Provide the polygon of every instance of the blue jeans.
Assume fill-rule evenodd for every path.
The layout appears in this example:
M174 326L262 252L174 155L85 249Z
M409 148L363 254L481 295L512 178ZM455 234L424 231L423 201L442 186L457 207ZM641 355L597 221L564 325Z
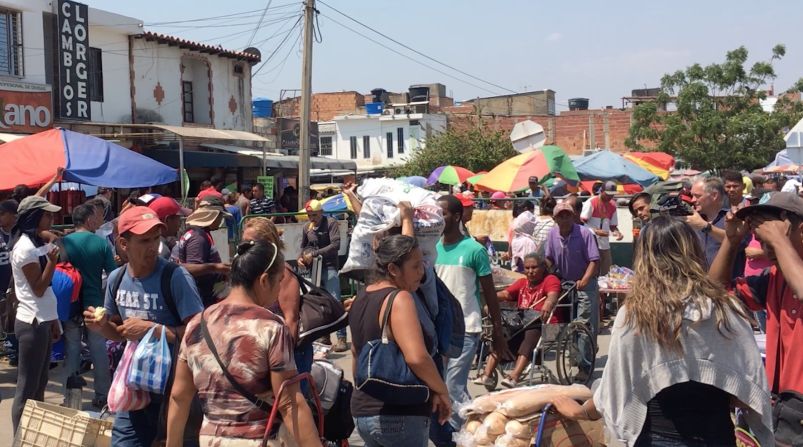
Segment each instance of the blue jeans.
M298 373L311 372L314 351L311 343L306 343L303 347L297 347L294 351L294 358L297 368ZM301 382L300 383L300 388L305 395L309 395L309 384L306 380Z
M151 401L144 409L129 412L123 411L116 413L112 431L112 445L116 447L150 447L156 437L161 405L163 399L162 395L150 393Z
M758 323L760 330L762 333L766 333L766 325L767 313L765 310L762 310L754 312L754 315Z
M576 319L585 321L590 323L593 339L595 344L599 333L599 295L597 278L592 278L584 290L578 290L577 311ZM578 343L578 350L583 353L584 358L580 365L590 368L590 363L587 359L593 358L596 353L591 351L591 347L587 345L585 338L581 338ZM586 371L592 374L593 371Z
M445 381L453 404L469 402L471 398L467 387L469 375L477 350L480 338L480 333L466 333L464 337L464 343L462 352L458 358L449 359L446 368ZM457 411L453 411L449 424L456 431L460 429L464 422L459 416Z
M322 283L322 287L339 300L342 300L341 294L340 279L337 269L335 267L325 266L321 276ZM337 331L337 337L345 339L347 335L347 331L345 327Z
M364 441L366 447L427 447L430 422L429 416L405 416L381 415L379 416L364 416L355 418L355 425L360 436Z
M65 347L65 359L64 366L67 373L65 377L65 384L68 377L74 373L80 373L82 342L82 334L86 332L88 345L93 366L94 385L95 397L104 399L107 397L111 382L111 376L109 366L109 360L106 348L106 340L103 335L94 331L84 331L83 327L71 318L63 323Z

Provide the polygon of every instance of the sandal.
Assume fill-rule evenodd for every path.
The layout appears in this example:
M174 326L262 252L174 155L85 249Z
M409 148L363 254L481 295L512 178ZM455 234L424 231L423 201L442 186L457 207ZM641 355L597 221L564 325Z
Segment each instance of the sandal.
M514 388L518 386L518 381L511 378L511 377L507 376L501 380L501 385L504 387L510 388Z

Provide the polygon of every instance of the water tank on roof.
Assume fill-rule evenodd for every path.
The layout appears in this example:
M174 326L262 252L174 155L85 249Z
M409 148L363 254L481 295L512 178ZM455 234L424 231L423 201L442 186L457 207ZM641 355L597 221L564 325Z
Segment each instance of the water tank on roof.
M272 117L272 113L273 101L269 99L259 97L252 100L252 114L254 118L268 118Z
M381 115L383 111L384 102L373 102L372 103L368 103L365 105L366 113L369 115Z
M568 100L569 111L588 110L589 104L589 98L572 98Z

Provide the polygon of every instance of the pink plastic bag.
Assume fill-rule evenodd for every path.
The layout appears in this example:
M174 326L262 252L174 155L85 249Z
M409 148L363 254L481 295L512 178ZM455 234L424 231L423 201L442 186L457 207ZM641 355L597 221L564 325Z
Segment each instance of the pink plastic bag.
M126 384L127 378L129 374L132 359L138 345L138 342L128 341L124 352L114 376L108 395L107 402L111 412L128 411L133 411L145 408L150 402L150 396L148 392L129 389Z

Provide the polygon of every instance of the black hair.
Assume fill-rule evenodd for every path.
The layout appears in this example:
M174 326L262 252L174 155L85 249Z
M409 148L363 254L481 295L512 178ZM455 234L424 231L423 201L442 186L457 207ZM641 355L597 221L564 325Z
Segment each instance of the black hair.
M231 263L230 280L231 286L239 286L243 287L247 290L252 290L253 284L262 274L267 272L271 278L283 274L284 266L284 257L280 250L274 244L270 244L262 241L245 241L237 246L236 254Z
M464 208L461 202L458 198L453 195L443 195L438 198L438 202L445 202L448 211L453 214L458 214L462 217L464 213Z
M550 195L545 197L541 199L539 206L541 215L545 215L552 216L555 207L557 203L556 199Z
M212 182L209 180L205 180L201 182L200 186L200 190L208 189L208 188L212 186Z
M72 217L73 225L77 227L86 225L87 221L95 214L95 208L88 201L87 203L79 205L74 208L72 212Z
M98 208L103 212L105 212L105 207L104 203L101 199L95 198L94 198L85 202L84 204L93 207Z
M19 203L25 198L32 195L32 190L23 184L19 185L15 186L11 195L11 198L15 200Z
M265 187L264 186L262 183L255 183L252 187L252 188L256 188L261 191L264 192Z
M392 235L382 239L376 249L376 259L375 264L376 276L380 278L387 278L389 275L389 266L392 264L399 266L403 263L414 249L418 247L417 239L413 237L402 235Z
M721 177L723 181L728 181L740 183L743 183L743 177L740 172L733 170L722 170L721 173Z
M582 213L583 204L584 202L578 198L574 203L574 211L576 216L580 216Z
M245 185L240 188L240 192L244 194L252 192L251 191L252 187L249 185Z
M631 214L635 216L634 205L636 201L644 199L649 205L652 199L650 194L646 192L640 192L631 197L628 203L628 208Z

